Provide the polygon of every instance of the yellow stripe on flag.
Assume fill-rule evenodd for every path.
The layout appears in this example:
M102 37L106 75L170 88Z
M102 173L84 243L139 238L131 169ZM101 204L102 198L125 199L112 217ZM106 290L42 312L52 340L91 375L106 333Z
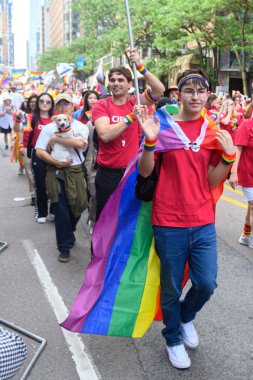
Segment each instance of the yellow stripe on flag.
M147 275L143 294L139 311L135 324L133 331L132 338L138 338L143 336L148 328L151 324L153 320L156 309L156 305L158 289L160 282L160 261L155 251L154 244L154 237L152 243L150 249L148 262Z

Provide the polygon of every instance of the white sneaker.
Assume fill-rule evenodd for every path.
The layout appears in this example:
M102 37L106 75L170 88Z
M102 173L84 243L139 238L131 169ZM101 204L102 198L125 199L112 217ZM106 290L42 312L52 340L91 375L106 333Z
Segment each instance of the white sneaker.
M166 346L166 348L168 355L169 359L171 363L175 368L182 369L189 368L191 364L191 361L187 353L183 344L179 344L181 345L171 346Z
M197 348L199 344L199 340L197 332L192 322L187 322L189 323L181 323L182 329L182 335L184 343L187 347L192 348Z
M46 221L53 222L55 221L55 215L50 213L49 213L46 219L48 220Z
M46 219L47 221L46 217L39 217L41 218L37 218L37 222L41 224L42 224L46 223Z
M248 236L244 237L246 236L242 236L244 235L242 234L239 239L240 240L238 240L240 244L245 245L246 245L251 248L253 248L253 237L252 235Z

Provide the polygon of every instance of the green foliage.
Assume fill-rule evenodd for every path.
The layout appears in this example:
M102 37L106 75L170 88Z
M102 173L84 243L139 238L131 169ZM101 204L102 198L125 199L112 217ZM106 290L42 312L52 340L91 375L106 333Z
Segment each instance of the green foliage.
M217 48L230 47L238 57L241 70L244 70L245 59L244 54L247 50L249 56L253 57L253 0L190 0L182 0L178 1L172 0L129 0L135 47L152 47L155 55L147 64L154 73L161 77L166 75L179 56L186 51L181 49L190 41L197 41L190 52L195 51L199 57L202 67L206 69L205 51ZM51 49L40 57L39 61L40 69L47 70L54 68L57 62L75 62L76 55L84 55L86 64L84 70L88 75L96 65L95 61L108 54L120 57L126 50L129 44L129 40L124 0L97 0L95 4L89 0L76 0L73 7L80 14L81 28L84 32L84 36L74 41L74 43L62 49Z

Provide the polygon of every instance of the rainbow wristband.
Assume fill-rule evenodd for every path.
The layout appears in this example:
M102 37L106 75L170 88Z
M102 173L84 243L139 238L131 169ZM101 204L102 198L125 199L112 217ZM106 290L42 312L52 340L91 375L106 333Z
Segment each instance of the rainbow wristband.
M129 114L125 116L124 119L123 119L126 125L129 126L134 122L134 118L132 114Z
M148 70L143 64L139 64L141 65L137 66L137 70L143 75L145 75Z
M234 163L236 159L236 153L235 153L231 155L229 155L223 152L221 160L222 163L226 165L230 165Z
M154 151L155 149L156 144L157 142L157 138L154 140L148 140L146 137L144 140L144 150L150 151Z
M15 120L15 122L20 123L21 121L21 117L16 117Z
M24 144L23 143L19 143L19 144L18 148L21 149L23 149L24 148Z
M150 89L149 88L145 90L144 93L145 96L147 100L151 103L153 103L153 104L158 102L160 98L159 96L159 98L155 98L153 97Z

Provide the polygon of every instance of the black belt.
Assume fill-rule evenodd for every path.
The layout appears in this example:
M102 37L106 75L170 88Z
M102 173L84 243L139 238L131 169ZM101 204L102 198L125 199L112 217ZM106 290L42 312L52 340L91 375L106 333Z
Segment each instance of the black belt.
M115 168L103 166L99 164L98 163L98 168L104 171L111 172L122 173L122 172L124 173L126 169L126 167L122 168Z

